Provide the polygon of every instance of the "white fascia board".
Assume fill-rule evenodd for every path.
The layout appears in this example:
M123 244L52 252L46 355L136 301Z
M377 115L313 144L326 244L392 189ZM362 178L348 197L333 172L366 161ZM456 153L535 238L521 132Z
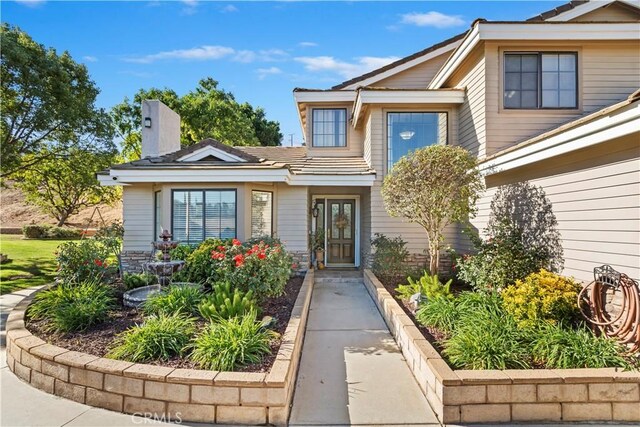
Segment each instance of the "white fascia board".
M533 24L505 23L489 23L478 24L481 40L521 40L525 41L534 40L560 40L564 41L573 40L640 40L640 23L571 23L553 24L537 23Z
M558 22L569 21L576 18L611 4L615 2L615 0L593 0L580 5L572 9L550 18L546 19L546 21L553 22ZM640 6L640 2L636 1L618 0L620 2L632 7L639 8Z
M456 50L443 65L433 78L427 89L439 89L453 72L464 60L471 50L478 44L480 39L479 37L478 24L476 24L463 40Z
M640 102L637 102L609 115L601 117L543 140L527 145L481 163L479 167L481 172L485 175L491 175L520 167L601 143L637 132L640 128Z
M173 182L287 182L289 175L289 170L284 168L278 169L259 170L257 169L216 169L186 168L182 169L176 168L151 168L147 169L112 169L110 172L110 178L117 186L126 183L153 182L155 183L162 182L168 183Z
M432 59L450 51L460 46L461 40L457 40L449 44L426 54L378 74L364 80L359 81L345 87L344 90L354 90L362 86L370 86L370 85L395 75L413 67L421 64Z
M125 183L123 183L113 179L114 178L110 175L105 175L99 174L101 175L97 175L97 177L98 181L101 186L113 186L128 185Z
M421 90L396 90L360 90L354 104L352 126L356 128L362 111L365 104L463 104L465 96L465 90L433 90L429 91Z
M433 89L441 88L444 83L462 63L478 43L482 40L537 41L560 40L564 41L597 40L640 40L640 23L563 23L559 24L545 23L501 23L479 22L467 36L461 45L452 55L434 77L428 88Z
M294 98L297 103L330 103L353 102L356 97L356 92L352 90L342 90L338 91L310 91L294 92Z
M365 186L372 187L376 177L374 174L368 174L366 175L292 175L289 180L289 185L298 186L335 186L339 187L348 186Z
M205 146L176 160L181 161L197 161L207 157L210 155L227 162L246 162L246 160L242 158L211 146Z

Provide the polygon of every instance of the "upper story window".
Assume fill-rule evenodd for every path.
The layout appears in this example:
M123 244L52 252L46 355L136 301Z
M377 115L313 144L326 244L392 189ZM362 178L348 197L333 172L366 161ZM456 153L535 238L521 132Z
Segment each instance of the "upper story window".
M186 244L197 243L209 238L219 238L224 239L236 237L236 190L174 190L172 197L172 227L174 239Z
M388 170L403 156L419 148L439 143L444 144L447 142L447 113L441 112L395 112L387 114L388 160Z
M337 109L312 109L312 147L346 147L346 119L347 111L343 108Z
M577 54L573 52L556 53L506 53L504 59L504 109L550 109L577 108Z

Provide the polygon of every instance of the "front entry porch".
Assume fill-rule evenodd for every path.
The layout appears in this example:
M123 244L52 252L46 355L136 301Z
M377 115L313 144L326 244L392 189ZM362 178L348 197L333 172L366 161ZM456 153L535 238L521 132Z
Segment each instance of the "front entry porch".
M368 200L366 196L354 192L353 194L317 194L311 195L311 210L312 216L310 224L311 228L310 232L313 244L313 259L316 266L318 266L318 261L325 267L332 269L339 268L360 268L362 260L362 241L369 239L364 230L362 222L363 199ZM363 209L368 211L366 204ZM321 253L316 249L322 249Z

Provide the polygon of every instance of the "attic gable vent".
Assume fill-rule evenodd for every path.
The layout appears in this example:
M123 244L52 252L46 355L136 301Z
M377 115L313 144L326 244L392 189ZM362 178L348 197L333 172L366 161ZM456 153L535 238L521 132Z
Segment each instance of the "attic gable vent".
M215 147L207 145L181 157L176 160L183 162L206 161L214 161L237 162L246 162L247 160L236 155Z

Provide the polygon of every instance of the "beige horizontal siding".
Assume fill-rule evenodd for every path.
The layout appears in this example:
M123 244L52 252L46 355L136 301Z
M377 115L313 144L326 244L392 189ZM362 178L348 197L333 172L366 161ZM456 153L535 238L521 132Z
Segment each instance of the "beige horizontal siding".
M151 184L138 184L123 187L123 223L125 230L123 241L123 251L138 251L142 250L147 251L151 250L151 243L154 239L153 221L154 209L153 190Z
M612 2L611 4L575 18L571 21L582 22L638 22L640 19L640 14L636 11L632 11L630 7L626 7Z
M286 184L279 184L277 192L277 213L276 218L277 224L278 236L283 242L288 251L302 251L307 250L308 244L309 216L308 211L308 188L305 186L290 186Z
M372 84L369 86L378 87L394 88L405 89L422 89L426 88L432 79L450 55L451 51L410 68L395 75Z
M582 116L596 111L625 99L640 86L640 40L633 41L599 42L544 42L515 44L511 42L488 42L485 47L486 63L486 116L487 124L486 128L487 144L486 155L490 155L519 142ZM503 75L501 64L504 51L574 51L578 52L579 110L502 110L502 95L501 82Z
M306 141L308 157L348 157L363 156L364 151L363 142L364 136L361 129L354 129L351 125L349 121L351 117L352 103L345 103L343 104L326 104L308 105L306 113L306 133L308 140ZM312 118L313 115L312 110L315 108L327 109L330 108L339 108L346 109L346 128L347 134L346 147L313 147Z
M495 175L488 178L488 189L478 204L479 214L472 222L475 227L481 230L486 226L490 212L490 201L499 185L526 179L544 189L553 206L562 240L565 257L565 274L584 280L590 280L594 266L608 264L636 279L640 278L640 143L640 132L592 148L581 150L556 158L554 162L533 165L508 174Z

